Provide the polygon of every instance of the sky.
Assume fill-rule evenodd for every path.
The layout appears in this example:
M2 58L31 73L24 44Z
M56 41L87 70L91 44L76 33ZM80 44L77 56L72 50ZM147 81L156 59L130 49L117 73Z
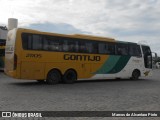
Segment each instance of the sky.
M157 52L160 57L160 0L0 0L0 25L7 25L8 18L17 18L19 27L35 29L43 31L60 33L69 34L85 34L101 36L114 38L114 39L122 41L137 42L149 44L151 47L152 51Z

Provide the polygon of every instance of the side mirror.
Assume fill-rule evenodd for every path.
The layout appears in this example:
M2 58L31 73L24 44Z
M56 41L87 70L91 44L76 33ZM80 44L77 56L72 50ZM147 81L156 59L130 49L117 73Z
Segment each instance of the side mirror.
M155 59L156 61L158 58L157 53L153 52L152 51L152 55Z

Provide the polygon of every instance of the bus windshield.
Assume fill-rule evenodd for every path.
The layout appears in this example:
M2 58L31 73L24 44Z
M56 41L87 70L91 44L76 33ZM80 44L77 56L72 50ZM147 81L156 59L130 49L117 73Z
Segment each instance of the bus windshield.
M144 57L145 68L152 68L152 54L149 46L142 46L142 49Z

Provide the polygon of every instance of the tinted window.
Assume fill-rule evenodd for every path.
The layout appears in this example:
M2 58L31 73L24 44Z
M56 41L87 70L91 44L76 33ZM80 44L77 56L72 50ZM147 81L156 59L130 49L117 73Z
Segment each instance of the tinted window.
M125 44L119 43L117 44L116 45L116 54L119 55L128 55L128 44Z
M60 43L57 37L49 36L45 36L45 40L43 41L47 40L48 42L48 50L51 51L60 51Z
M22 43L23 49L31 49L32 47L32 35L30 34L23 33L22 36Z
M42 37L39 35L26 34L22 34L22 45L24 49L35 50L41 50L42 48Z
M108 54L115 54L115 45L112 43L107 43L106 47L107 53Z
M62 49L62 51L67 52L69 51L68 40L65 38L62 39L61 37Z
M129 47L129 55L134 56L141 56L141 53L140 46L135 44L130 44Z
M83 53L87 53L87 49L86 42L84 41L79 41L79 52Z
M97 41L87 40L75 38L60 37L45 35L39 35L35 34L23 33L22 36L22 43L23 49L30 50L38 50L51 51L55 51L72 52L83 53L100 54L115 54L115 45L111 43L105 42L101 42Z
M107 43L99 43L99 47L98 45L99 49L99 53L101 54L103 54L107 53L106 44Z
M45 36L43 36L43 50L49 50L49 45L48 38Z
M142 46L143 53L144 55L144 59L145 67L148 68L152 68L152 57L150 48L147 46Z
M72 52L78 52L79 50L78 41L72 40L68 40L68 48L69 50L67 51Z
M143 54L146 55L144 54L151 55L151 51L149 47L147 46L142 46Z
M42 37L39 35L32 35L32 41L30 41L28 42L32 42L32 44L31 49L36 50L42 50ZM30 38L30 40L31 40L31 39Z
M114 54L115 48L115 46L113 44L104 42L105 43L99 43L99 53L102 54Z
M96 54L98 54L98 42L93 41L92 43L93 47L93 48L92 52Z
M87 41L89 42L86 42L86 48L88 53L93 53L94 52L93 49L93 45L91 41Z

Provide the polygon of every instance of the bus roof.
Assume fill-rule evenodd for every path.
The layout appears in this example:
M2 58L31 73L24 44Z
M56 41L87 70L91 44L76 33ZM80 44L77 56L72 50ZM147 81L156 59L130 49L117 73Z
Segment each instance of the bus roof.
M81 34L75 34L71 35L67 34L61 34L57 33L45 32L31 29L21 28L16 28L18 31L30 33L41 34L46 35L50 35L62 37L75 38L84 39L95 40L102 41L115 42L115 39L111 38L103 37L96 36Z

